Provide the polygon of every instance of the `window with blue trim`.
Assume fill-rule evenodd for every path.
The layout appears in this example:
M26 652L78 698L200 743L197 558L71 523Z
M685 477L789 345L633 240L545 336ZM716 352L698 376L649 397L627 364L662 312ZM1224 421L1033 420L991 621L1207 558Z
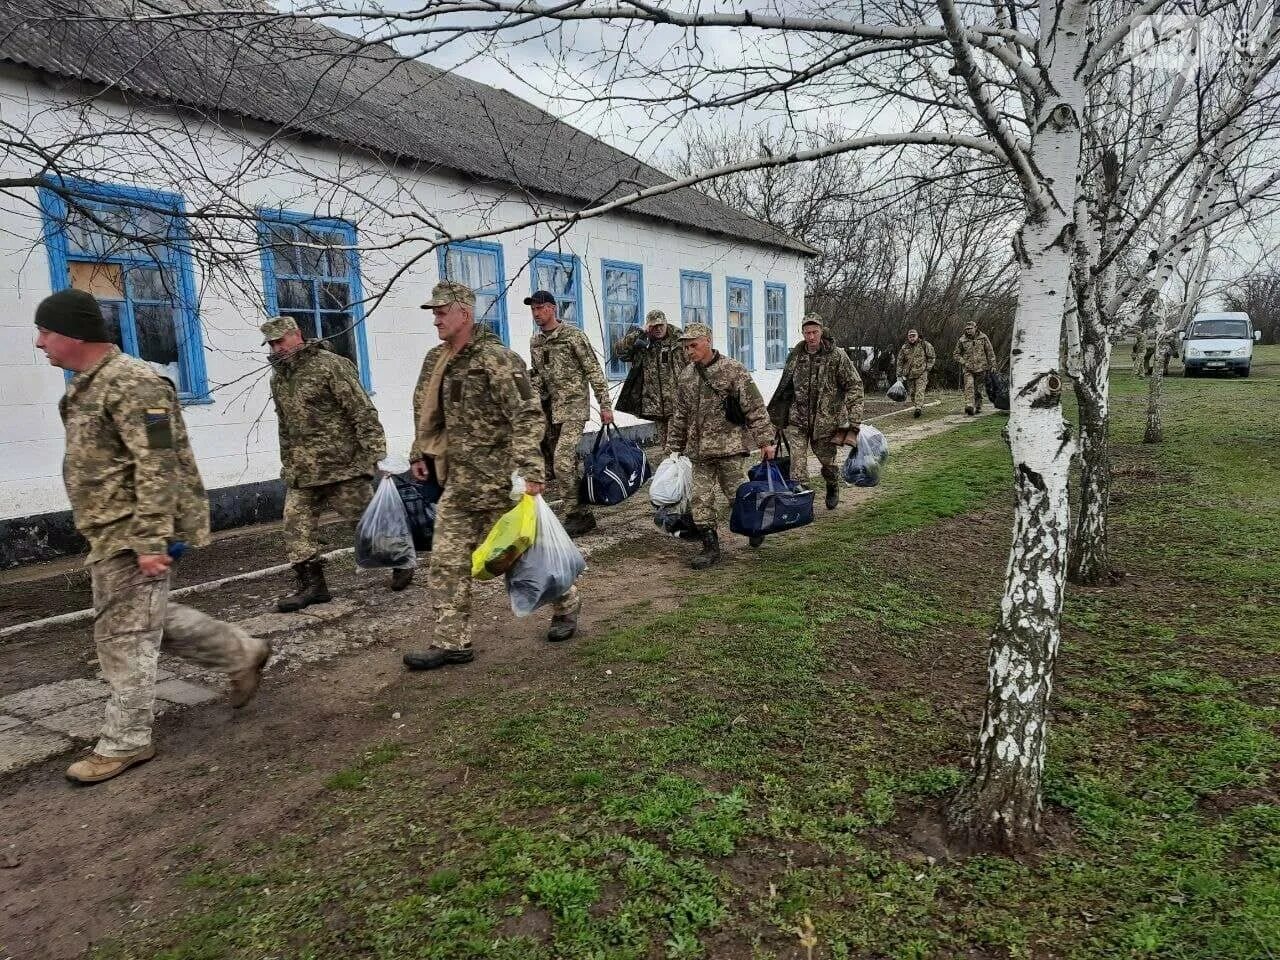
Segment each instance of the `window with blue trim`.
M681 321L684 328L693 323L702 323L713 329L712 314L711 277L709 273L690 271L681 271L680 277L681 305Z
M294 317L306 339L325 339L333 351L351 360L357 367L366 390L370 385L355 227L349 222L286 212L260 211L264 294L268 314Z
M749 370L754 369L753 350L752 290L750 280L727 278L727 341L728 355L741 363Z
M614 344L621 340L631 328L641 326L643 313L643 292L642 269L639 265L612 261L602 261L604 280L604 304L606 356L612 358ZM614 379L623 379L627 373L627 365L623 361L610 359L607 374Z
M766 369L779 369L784 367L787 352L786 303L786 288L784 284L766 282L765 287L766 300L765 305L765 329Z
M476 295L475 318L509 346L503 253L500 244L474 241L447 245L438 251L440 278L461 282L472 288Z
M583 327L581 299L582 282L580 262L577 256L544 251L531 251L531 291L547 290L556 297L559 320L581 328Z
M70 203L63 193L45 187L39 190L53 290L76 288L92 294L99 301L113 341L125 352L143 360L172 381L185 401L200 401L208 399L203 350L191 257L184 220L184 205L181 196L146 189L64 180L57 185L72 196Z

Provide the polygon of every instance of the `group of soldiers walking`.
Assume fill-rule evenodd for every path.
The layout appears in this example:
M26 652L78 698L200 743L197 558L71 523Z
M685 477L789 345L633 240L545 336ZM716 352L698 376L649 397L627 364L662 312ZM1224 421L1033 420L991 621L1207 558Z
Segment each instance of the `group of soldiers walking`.
M168 599L173 563L185 549L209 541L208 505L173 384L114 345L95 297L70 289L44 299L36 311L37 343L52 364L74 373L60 406L67 437L64 477L77 528L88 540L98 658L111 690L102 733L92 753L67 769L67 778L83 785L107 780L155 755L150 736L160 649L228 674L233 708L252 699L271 651L267 642ZM426 354L413 396L412 477L439 485L429 576L432 627L428 644L403 655L406 668L426 671L473 660L471 555L511 502L513 481L528 495L545 495L573 537L596 526L590 506L579 501L582 465L578 452L594 395L604 426L615 419L605 375L585 333L558 318L556 297L542 290L525 299L536 325L528 365L475 319L476 294L464 284L443 280L421 307L431 312L440 343ZM713 348L711 328L697 322L680 331L657 309L612 347L613 355L633 366L617 407L653 422L662 448L692 460L693 480L689 510L702 547L691 566L702 570L720 560L717 491L732 502L752 452L771 460L783 440L791 453L792 479L807 484L809 451L820 462L828 510L839 506L837 449L856 444L863 413L863 383L845 351L836 348L819 315L804 317L801 341L789 352L779 385L767 407L746 367ZM285 496L282 534L297 586L277 602L286 613L331 600L320 549L319 523L327 510L353 522L365 512L387 451L386 435L354 365L319 341L307 341L293 318L273 317L261 326L272 364L271 392L277 415ZM918 415L935 353L913 330L898 355ZM966 398L982 403L972 384L994 357L987 336L968 328L955 351L965 368ZM553 604L547 641L568 641L577 631L580 600L575 586ZM403 591L413 580L413 570L394 570L389 588Z

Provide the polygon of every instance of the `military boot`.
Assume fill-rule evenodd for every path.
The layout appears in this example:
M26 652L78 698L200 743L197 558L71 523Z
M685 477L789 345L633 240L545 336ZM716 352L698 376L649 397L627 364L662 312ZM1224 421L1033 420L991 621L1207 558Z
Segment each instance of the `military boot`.
M326 583L322 561L317 558L293 565L298 577L298 588L295 593L281 598L278 602L277 609L281 612L296 612L310 605L329 602L332 598Z
M471 647L453 648L429 647L426 651L412 651L404 654L402 658L403 663L409 670L418 671L437 669L447 665L457 665L469 663L474 659L474 653Z
M571 537L576 537L584 535L597 528L597 522L593 511L577 509L569 513L564 522L565 531Z
M132 767L146 762L153 758L156 752L153 745L149 745L134 753L121 757L106 757L94 752L84 759L74 762L65 772L66 778L72 782L82 785L96 784L115 777Z
M404 590L413 582L414 576L414 568L411 567L407 568L394 568L392 572L389 586L392 591L397 592Z
M838 484L832 481L826 481L826 492L825 505L828 510L833 510L839 505L839 489Z
M229 685L228 702L232 708L239 709L247 705L256 693L260 683L262 673L271 655L271 647L269 641L259 640L260 646L257 652L246 665L228 674Z
M970 416L974 415L974 409L972 405L966 405L964 410L965 414Z
M576 634L578 618L576 614L553 615L546 637L548 642L562 642L570 639Z
M919 407L915 407L913 411L913 418L920 418L922 415L922 409Z
M718 562L721 558L719 539L717 529L711 528L702 531L702 552L691 561L691 567L696 570L702 570L708 568Z

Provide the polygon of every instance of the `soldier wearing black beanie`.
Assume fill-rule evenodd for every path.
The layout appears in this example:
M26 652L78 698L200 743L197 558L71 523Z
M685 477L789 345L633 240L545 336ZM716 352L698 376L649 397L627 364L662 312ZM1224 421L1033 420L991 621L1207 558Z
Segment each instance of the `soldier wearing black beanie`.
M96 299L89 293L74 289L67 289L46 297L37 307L35 315L35 325L42 329L86 342L106 343L111 341L101 309Z

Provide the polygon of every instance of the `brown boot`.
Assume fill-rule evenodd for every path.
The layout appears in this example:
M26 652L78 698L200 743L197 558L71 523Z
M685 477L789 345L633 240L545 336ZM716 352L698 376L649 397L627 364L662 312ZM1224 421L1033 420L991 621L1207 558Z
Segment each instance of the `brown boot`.
M262 672L271 655L271 647L269 642L261 640L262 649L249 665L228 674L230 685L228 701L232 708L237 709L244 707L254 696L259 686Z
M114 778L131 767L144 763L154 757L156 752L152 744L141 750L123 757L105 757L95 752L87 757L72 764L66 771L65 777L74 783L85 785L95 784Z

